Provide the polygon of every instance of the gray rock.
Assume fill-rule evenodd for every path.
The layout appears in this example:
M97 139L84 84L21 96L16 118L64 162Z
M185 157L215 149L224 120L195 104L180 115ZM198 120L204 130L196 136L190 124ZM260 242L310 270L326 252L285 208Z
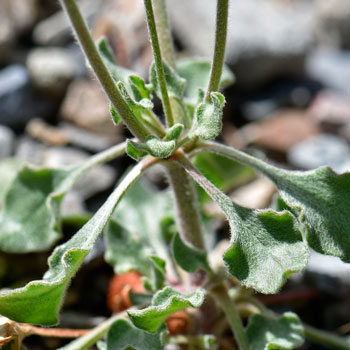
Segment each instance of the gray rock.
M69 191L64 197L61 204L61 214L64 218L64 216L69 216L86 212L86 210L82 196L79 193L75 191Z
M41 164L45 150L46 147L41 143L27 136L23 136L18 139L15 153L15 157L20 159L21 160L34 164Z
M250 0L231 0L230 7L226 62L232 66L237 78L237 84L249 87L256 84L260 84L281 73L286 74L298 74L302 72L306 50L313 44L313 28L314 24L312 6L307 2L291 2L284 4L274 1ZM215 10L216 2L211 0L170 0L168 4L171 22L177 36L187 49L198 55L212 56L213 46L207 43L213 41L215 30Z
M63 48L53 47L48 48L34 48L29 54L27 58L27 66L34 85L41 90L51 94L60 96L64 93L69 83L75 75L75 66L71 56L68 51Z
M329 89L335 90L337 92L350 97L350 51L340 51L328 49L320 49L313 52L308 58L306 62L306 73L312 78L319 81Z
M6 127L7 126L0 125L0 159L6 158L11 156L13 152L14 147L15 135L12 130Z
M346 141L343 139L331 134L322 134L313 136L302 142L292 147L288 152L287 157L289 162L298 168L307 169L313 169L322 166L330 166L335 171L339 173L350 171L350 148Z
M3 13L0 10L0 63L2 63L6 62L15 43L15 39L16 39L14 26L10 19Z

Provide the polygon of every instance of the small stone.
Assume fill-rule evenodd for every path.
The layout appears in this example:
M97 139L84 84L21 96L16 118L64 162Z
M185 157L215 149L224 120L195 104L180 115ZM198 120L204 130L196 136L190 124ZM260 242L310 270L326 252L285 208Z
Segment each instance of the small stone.
M69 191L63 198L60 208L60 213L62 217L67 216L77 215L86 212L86 210L83 199L79 193L75 191Z
M44 121L40 119L33 119L26 125L26 133L35 139L39 140L49 145L62 146L67 144L68 140L67 136L64 131L52 126L48 124Z
M97 152L101 151L118 143L122 141L122 138L118 135L107 135L100 133L93 132L88 130L82 129L71 124L66 122L59 123L60 130L66 135L66 137L71 144L90 151Z
M64 120L66 120L81 128L99 133L108 134L114 134L118 133L118 127L116 128L112 122L109 110L109 103L100 86L96 82L79 80L72 82L69 87L65 98L61 107L60 114Z
M14 147L15 135L12 130L6 127L7 126L0 125L0 159L6 158L11 156L13 152Z
M349 97L350 95L350 86L348 82L350 81L350 51L338 51L330 49L319 49L313 51L308 57L306 64L306 74L311 78L320 82L329 89Z
M35 86L42 91L57 96L61 96L65 91L69 83L75 75L75 66L68 51L62 48L57 48L51 47L49 48L34 48L29 54L27 60L27 65L29 73Z
M313 136L302 142L292 147L287 154L288 161L295 166L302 169L314 169L323 166L330 166L335 171L339 173L350 171L350 148L345 140L337 136L330 134L321 134Z
M14 26L10 19L4 13L0 11L0 62L1 64L5 63L8 59L10 55L12 49L15 43L16 38Z
M41 164L43 159L44 152L46 147L41 143L27 136L23 136L19 138L16 149L15 156L17 158L26 162L34 164Z
M272 151L277 151L283 153L287 153L288 149L311 136L320 132L320 129L317 125L305 112L297 110L281 110L273 116L265 120L250 124L240 129L241 138L245 139L247 144L255 144Z

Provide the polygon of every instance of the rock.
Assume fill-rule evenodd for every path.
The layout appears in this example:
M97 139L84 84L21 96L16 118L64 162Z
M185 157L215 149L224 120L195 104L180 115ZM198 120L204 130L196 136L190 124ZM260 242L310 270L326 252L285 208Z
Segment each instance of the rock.
M62 146L68 144L68 137L64 131L52 126L48 124L44 121L40 119L36 118L31 120L26 127L26 133L35 139L39 140L47 144L51 145Z
M25 67L18 65L10 65L0 71L0 124L8 126L12 128L21 128L33 117L47 117L51 113L53 108L52 101L36 94L34 92L31 88L29 76Z
M69 87L65 98L62 104L60 112L61 117L81 128L100 133L109 134L114 134L118 133L118 127L115 127L111 119L109 109L109 103L104 93L101 88L96 82L79 80L72 82Z
M15 135L12 130L6 127L7 126L0 125L0 159L6 158L11 156L13 152L14 147Z
M59 124L60 129L59 130L63 132L68 141L73 145L85 149L89 151L98 152L110 147L122 141L122 138L118 135L107 135L99 133L92 132L84 129L79 128L67 122L63 122Z
M41 143L27 136L23 136L19 138L16 149L15 156L15 157L20 159L21 160L34 164L41 164L45 150L46 146Z
M255 87L279 75L298 75L302 73L305 56L305 52L313 45L313 28L314 24L312 6L307 2L294 2L283 3L272 1L250 0L231 0L230 7L226 62L232 66L239 86L250 87ZM194 54L212 57L213 45L208 45L208 41L213 39L215 31L215 8L216 2L211 0L169 0L168 5L170 13L170 20L177 37L184 46ZM195 27L195 36L193 32Z
M330 0L326 1L322 0L316 0L317 27L318 41L323 45L350 49L350 24L349 22L350 12L349 0Z
M350 98L350 84L348 83L350 80L350 51L338 51L327 49L319 49L312 52L308 57L306 64L306 72L308 76L322 83L327 88Z
M249 124L239 130L240 137L245 140L246 144L255 144L272 151L277 151L282 153L286 153L290 147L320 132L320 129L317 125L305 112L297 110L282 110L266 120Z
M288 152L287 157L290 163L299 168L306 169L313 169L322 166L330 166L335 171L339 173L350 171L350 148L345 140L337 136L330 134L322 134L313 136L302 142L292 147Z
M116 178L116 173L115 169L107 165L100 165L94 167L88 171L78 180L73 189L75 191L84 199L90 198L92 196L97 193L112 187ZM82 162L88 159L89 155L86 153L70 147L53 147L45 150L42 160L43 165L51 167L61 167L73 165L77 165Z
M72 39L72 32L71 27L69 21L67 17L63 11L58 11L48 18L44 19L38 23L35 27L33 31L33 39L36 44L41 45L61 45L67 42ZM79 2L79 7L84 17L88 22L92 22L97 12L98 13L101 6L101 2L93 0L83 0Z
M86 209L82 197L78 192L74 191L69 191L64 197L61 204L60 211L62 217L66 216L70 216L80 214L86 212Z
M35 48L28 54L27 63L28 70L33 82L34 86L47 93L57 96L62 96L66 89L69 83L75 77L75 66L68 51L62 48L49 47L51 48Z
M269 179L261 177L246 185L240 187L231 194L230 197L234 202L242 206L253 209L261 209L269 207L273 195L276 191L276 187L274 185Z

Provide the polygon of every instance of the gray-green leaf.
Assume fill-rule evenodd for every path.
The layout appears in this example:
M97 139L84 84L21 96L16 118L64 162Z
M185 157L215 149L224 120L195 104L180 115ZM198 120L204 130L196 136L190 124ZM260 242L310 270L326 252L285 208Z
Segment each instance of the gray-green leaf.
M224 254L224 262L230 273L239 279L243 285L253 288L262 293L276 293L290 273L299 271L306 266L308 255L308 248L299 231L296 219L287 211L278 213L272 210L251 210L240 206L236 204L209 181L185 158L181 162L190 175L199 183L220 207L228 219L232 233L230 246Z
M161 220L165 217L174 217L174 212L173 203L169 192L160 192L155 190L148 184L138 180L129 190L113 214L112 219L107 228L105 237L106 241L106 252L105 259L113 266L116 273L123 273L133 269L151 277L152 273L151 264L149 256L156 254L166 261L170 261L167 248L163 238Z
M251 316L246 330L249 343L250 343L250 350L271 350L275 349L284 350L291 350L300 347L304 341L304 334L303 327L298 317L293 313L289 312L284 314L280 317L270 317L258 314Z
M204 269L205 270L210 271L210 268L208 264L206 251L199 250L189 245L183 241L178 233L176 233L173 239L172 246L172 252L175 259L178 265L186 271L189 272L195 272L200 269Z
M142 164L138 164L129 173L87 224L82 227L70 240L56 248L49 259L49 268L42 280L38 280L30 282L24 287L12 290L5 290L0 293L0 314L18 322L46 325L52 325L58 323L58 314L66 290L71 280L79 268L87 254L90 252L98 236L104 227L117 204L128 188L142 173Z
M149 333L134 326L130 321L123 319L119 319L113 324L108 332L107 339L107 345L106 350L164 350L164 337L167 331L165 326L159 328L159 330L154 334Z
M188 294L183 294L169 287L165 287L164 289L155 294L152 301L152 305L142 310L137 310L129 311L128 314L130 318L136 327L146 330L152 333L155 333L166 319L167 317L176 312L189 307L199 308L203 303L205 296L204 290L200 289Z

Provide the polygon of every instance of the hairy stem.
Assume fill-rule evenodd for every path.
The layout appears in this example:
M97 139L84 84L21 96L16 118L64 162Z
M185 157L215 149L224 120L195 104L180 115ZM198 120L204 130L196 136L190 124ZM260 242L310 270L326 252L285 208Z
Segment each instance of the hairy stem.
M211 293L217 303L225 314L230 325L233 333L235 337L237 343L240 350L249 350L249 346L245 331L243 327L239 313L233 301L229 296L226 288L223 284L215 287L211 291Z
M174 68L175 66L174 51L173 42L170 29L166 7L165 0L152 0L153 5L157 31L159 35L159 41L161 52L163 58L167 63L169 65Z
M98 52L85 22L75 1L76 0L60 0L62 6L69 18L76 34L81 47L106 94L114 107L117 111L125 124L132 134L142 141L144 141L149 134L146 128L143 126L124 100L121 94L117 88L114 81L103 62Z
M193 181L182 167L175 162L166 162L170 183L174 194L177 214L176 217L178 229L183 240L189 243L196 248L201 249L205 249L200 214L198 208L199 205Z
M156 24L151 0L144 0L145 8L146 10L148 27L151 41L154 58L158 82L162 97L162 103L168 126L174 125L174 120L167 88L164 70L161 51L158 37Z
M227 26L228 12L229 0L217 0L216 28L215 41L215 46L212 64L211 69L210 78L206 93L205 99L207 102L210 98L210 92L218 91L222 72L224 61L226 43L227 33Z

